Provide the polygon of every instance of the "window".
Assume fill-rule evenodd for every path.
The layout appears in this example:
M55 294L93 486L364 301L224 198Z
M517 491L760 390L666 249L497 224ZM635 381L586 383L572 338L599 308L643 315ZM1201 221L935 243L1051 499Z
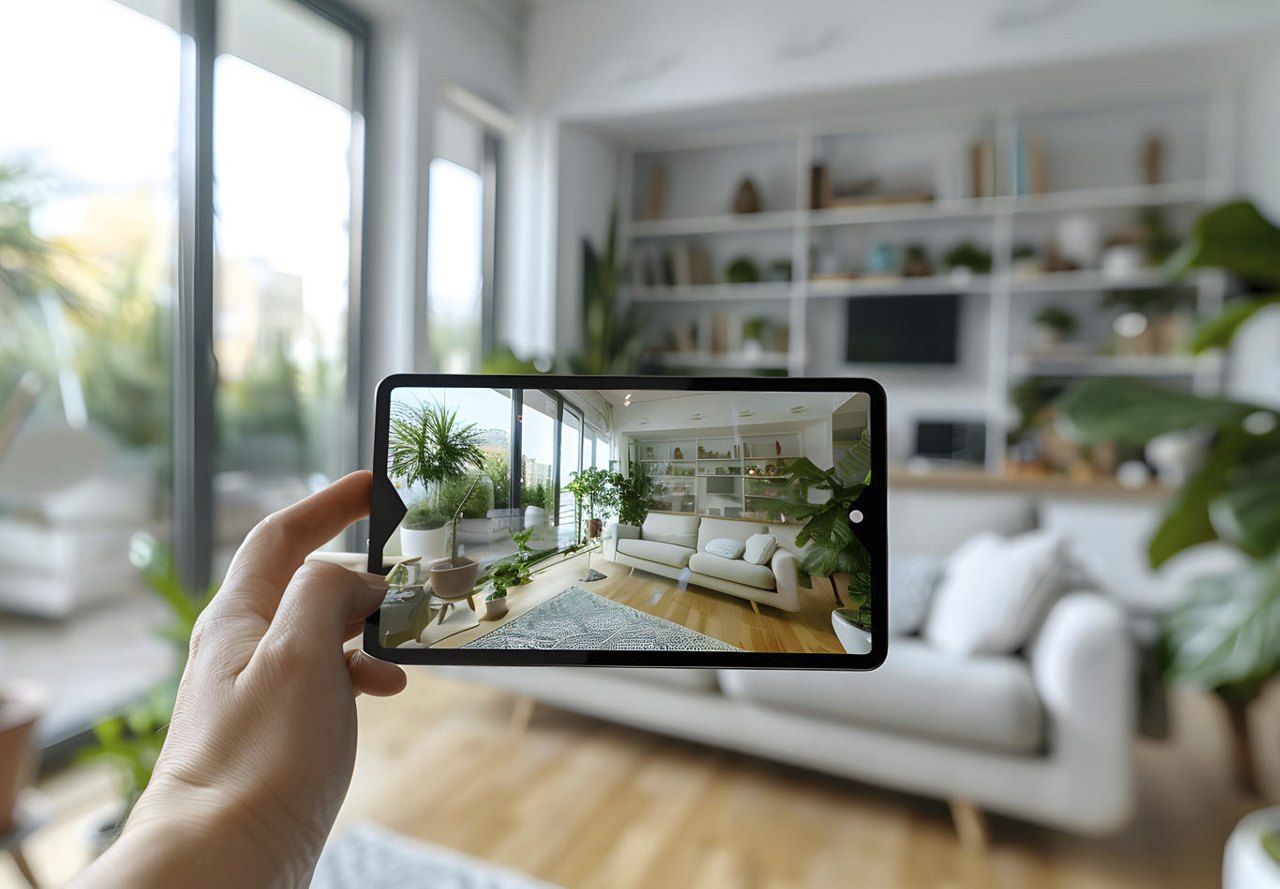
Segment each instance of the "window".
M572 475L582 469L583 425L581 415L567 405L563 405L560 426L560 453L559 476L560 499L558 524L562 527L575 528L576 521L574 497L563 488L571 481Z
M522 453L521 482L521 506L546 509L548 521L555 521L557 516L555 479L556 451L556 419L558 408L556 400L543 391L525 390L523 396L521 447Z
M227 0L220 11L219 45L229 50L216 58L214 143L217 260L214 305L214 348L217 361L218 452L216 462L215 511L224 562L255 521L343 474L355 461L356 416L346 409L352 356L348 349L352 296L350 290L354 39L350 33L288 0Z

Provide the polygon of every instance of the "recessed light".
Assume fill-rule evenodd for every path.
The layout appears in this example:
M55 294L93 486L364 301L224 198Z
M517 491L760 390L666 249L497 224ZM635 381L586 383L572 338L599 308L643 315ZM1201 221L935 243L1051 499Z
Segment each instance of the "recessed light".
M642 425L648 425L650 421L649 420L648 418L644 418L644 419L639 420L638 425L644 426Z
M797 414L801 413L807 410L807 405L793 405L789 410L790 413Z
M737 417L744 418L754 416L755 412L749 409L743 409L743 410L738 411Z
M696 413L691 415L690 419L695 421L700 420L704 418L704 414L700 413Z

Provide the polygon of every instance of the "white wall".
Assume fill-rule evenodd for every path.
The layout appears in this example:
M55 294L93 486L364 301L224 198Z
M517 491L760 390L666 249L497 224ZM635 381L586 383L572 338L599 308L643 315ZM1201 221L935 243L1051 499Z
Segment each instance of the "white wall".
M895 3L888 0L718 0L645 0L560 0L536 5L528 38L530 98L534 106L567 117L601 117L855 89L906 81L958 76L1005 67L1032 66L1232 38L1280 25L1280 4L1264 0L1213 2L1206 0L1068 0L1055 15L1035 24L1003 24L1009 11L1045 5L1019 0L915 0Z

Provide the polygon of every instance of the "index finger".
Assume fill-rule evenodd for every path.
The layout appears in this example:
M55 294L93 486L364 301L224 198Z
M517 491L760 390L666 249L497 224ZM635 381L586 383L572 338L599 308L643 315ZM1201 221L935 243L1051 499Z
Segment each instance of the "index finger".
M369 471L358 471L345 476L326 488L265 518L249 534L235 555L215 604L245 606L269 624L289 582L308 554L325 544L350 525L368 515L372 476Z

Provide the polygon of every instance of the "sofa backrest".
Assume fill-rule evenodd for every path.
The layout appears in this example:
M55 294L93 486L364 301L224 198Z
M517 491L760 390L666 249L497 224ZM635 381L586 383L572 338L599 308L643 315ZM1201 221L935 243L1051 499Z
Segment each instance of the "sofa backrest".
M780 548L788 550L798 556L802 555L805 548L796 544L796 537L804 525L798 522L784 524L778 523L770 523L767 527L767 533L774 535Z
M695 515L684 515L650 512L642 527L642 539L694 548L698 542L699 517Z
M747 521L715 518L708 516L702 516L697 536L697 548L699 552L705 552L707 543L716 539L730 539L745 542L750 536L767 531L765 525Z

